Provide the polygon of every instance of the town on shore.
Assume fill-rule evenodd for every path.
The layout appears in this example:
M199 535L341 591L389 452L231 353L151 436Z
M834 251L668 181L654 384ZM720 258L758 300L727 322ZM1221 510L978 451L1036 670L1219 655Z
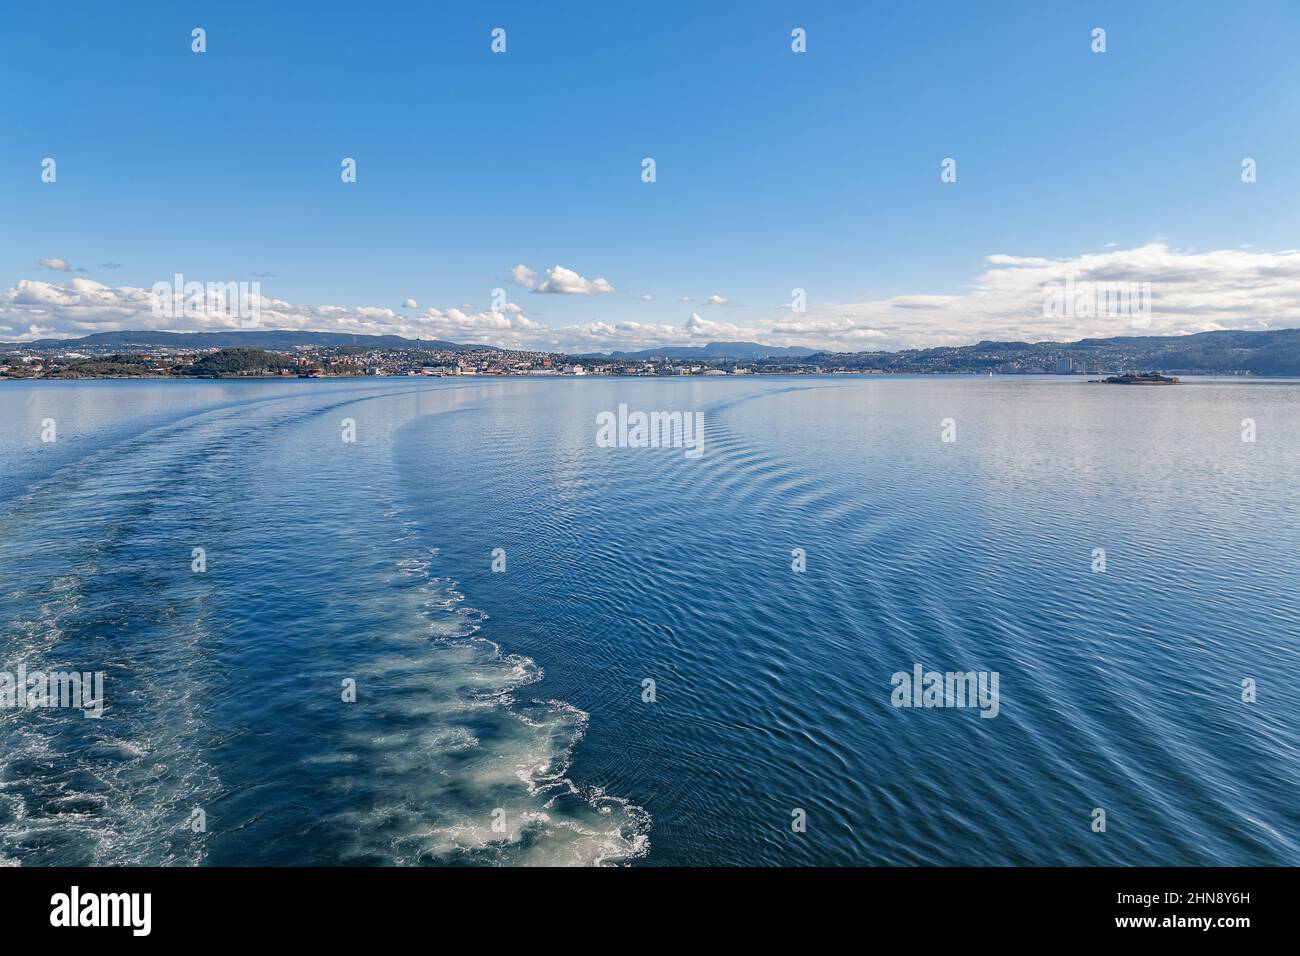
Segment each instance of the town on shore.
M381 376L726 376L762 374L986 374L1130 375L1147 370L1157 373L1300 376L1300 329L1264 331L1216 331L1187 336L1118 337L1065 343L981 342L973 345L876 352L834 352L740 342L580 355L351 334L279 331L180 333L154 332L97 333L76 339L0 344L0 379L165 378L323 378Z
M100 356L78 352L34 354L0 354L0 377L33 379L106 378L310 378L428 376L437 377L460 376L713 375L752 374L755 366L727 362L637 361L605 362L573 359L553 354L494 350L467 352L369 350L353 347L302 346L286 353L244 348L185 350L114 351ZM788 372L816 372L819 367L801 364L778 370Z

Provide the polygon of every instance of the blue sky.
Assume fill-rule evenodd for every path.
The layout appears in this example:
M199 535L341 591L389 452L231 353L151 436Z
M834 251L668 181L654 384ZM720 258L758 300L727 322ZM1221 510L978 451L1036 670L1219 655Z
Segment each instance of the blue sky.
M1296 244L1300 147L1300 5L1292 3L625 3L132 3L63 3L11 5L1 33L0 284L0 339L146 325L116 289L145 289L177 272L201 281L259 280L278 324L426 334L506 344L627 346L735 336L875 348L1035 332L1033 299L1045 273L1136 276L1150 269L1161 331L1300 324L1300 261L1287 254ZM598 294L544 294L510 282L520 263L540 273L557 266L617 290ZM491 291L501 286L521 311L491 313ZM793 287L807 289L809 312L789 322ZM1264 319L1240 306L1253 290L1267 303ZM341 158L357 159L358 182L340 182ZM1212 295L1226 283L1237 289L1233 313ZM957 183L939 182L944 157L957 159ZM507 53L490 52L492 28L506 28ZM807 29L807 53L790 51L792 28ZM193 27L207 29L207 53L191 52ZM41 182L42 158L57 159L57 182ZM1242 158L1257 160L1258 181L1241 182ZM1092 28L1106 29L1106 53L1090 51ZM640 181L644 156L655 158L657 182ZM1279 288L1254 289L1258 277L1281 275ZM1045 325L1042 338L1077 331Z

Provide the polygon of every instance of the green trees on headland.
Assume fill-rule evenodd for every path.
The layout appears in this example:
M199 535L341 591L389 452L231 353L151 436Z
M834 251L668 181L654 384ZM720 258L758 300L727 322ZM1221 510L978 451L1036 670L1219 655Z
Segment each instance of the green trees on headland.
M296 368L294 361L286 356L259 349L245 348L227 348L201 357L184 370L184 374L203 376L236 375L241 374L276 374L282 370Z

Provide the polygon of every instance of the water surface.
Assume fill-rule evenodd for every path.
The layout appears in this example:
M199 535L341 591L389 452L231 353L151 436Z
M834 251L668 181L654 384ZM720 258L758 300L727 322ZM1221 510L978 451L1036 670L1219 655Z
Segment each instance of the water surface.
M1203 379L1169 389L1101 387L1074 378L826 377L703 379L0 383L0 668L104 670L108 708L100 721L66 710L0 710L0 860L17 863L338 864L576 863L707 864L1295 864L1300 861L1300 707L1295 694L1300 616L1299 383ZM597 448L595 415L618 408L704 412L705 454L694 461L675 449ZM1000 713L891 707L891 674L924 668L999 673ZM1094 808L1107 811L1106 833L1091 831ZM40 441L45 418L57 422L57 442ZM1242 419L1256 421L1257 441L1241 441ZM206 813L206 833L189 828L195 807ZM1255 703L1242 702L1244 678L1259 686ZM807 832L791 832L794 810L806 812ZM956 442L941 441L943 419L953 419ZM792 550L806 554L806 572L792 571ZM492 571L494 549L505 550L505 573ZM199 546L208 570L191 570Z

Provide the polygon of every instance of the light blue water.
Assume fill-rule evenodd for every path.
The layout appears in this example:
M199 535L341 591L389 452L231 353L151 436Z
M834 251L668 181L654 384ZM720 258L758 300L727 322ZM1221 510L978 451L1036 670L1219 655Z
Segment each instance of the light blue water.
M1196 380L1176 388L1100 387L1074 378L767 378L763 379L0 383L0 668L104 670L107 708L99 721L72 710L0 709L0 860L23 863L242 863L1057 864L1295 864L1300 862L1300 505L1300 383ZM595 415L619 407L704 413L705 453L695 461L674 449L597 448ZM891 674L925 670L998 672L999 710L893 708ZM1255 419L1258 440L1241 441L1242 418ZM207 571L191 571L193 548L206 549ZM955 420L956 442L940 441L942 419ZM1093 808L1106 810L1106 832L1092 832ZM57 441L40 441L45 418L57 422ZM206 833L189 829L195 807L206 813ZM806 572L791 571L793 548L806 552ZM356 680L356 703L341 700L344 679ZM1242 701L1244 678L1257 682L1258 700ZM342 442L343 419L355 420L357 441ZM791 832L793 810L806 812L806 831ZM1106 549L1106 572L1093 572L1095 548ZM506 551L506 572L491 571L496 548Z

